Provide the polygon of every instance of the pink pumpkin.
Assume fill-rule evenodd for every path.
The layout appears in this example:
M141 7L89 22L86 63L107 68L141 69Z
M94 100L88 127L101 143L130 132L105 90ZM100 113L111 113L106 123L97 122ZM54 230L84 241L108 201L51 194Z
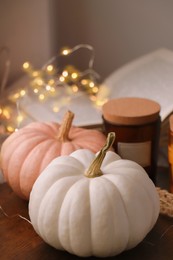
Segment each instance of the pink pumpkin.
M1 167L5 179L9 185L17 195L24 199L28 200L34 182L46 166L55 158L61 155L68 155L78 149L84 148L93 151L94 153L100 150L105 142L106 138L104 134L97 130L80 128L72 126L72 122L74 115L72 112L68 111L64 118L62 125L54 122L45 123L41 122L34 122L24 127L10 135L3 143L1 149Z

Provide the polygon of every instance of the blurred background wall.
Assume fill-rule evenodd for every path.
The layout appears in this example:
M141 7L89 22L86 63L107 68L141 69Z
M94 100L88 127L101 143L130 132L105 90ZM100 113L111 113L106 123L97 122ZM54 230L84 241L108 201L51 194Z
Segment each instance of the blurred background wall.
M164 47L173 50L173 32L172 28L173 22L173 0L167 0L89 0L85 1L77 0L67 0L0 0L0 47L6 46L10 49L11 67L9 83L13 82L23 74L21 67L23 62L28 60L36 67L43 65L49 58L57 53L62 46L72 46L82 43L87 43L94 47L96 55L94 68L104 79L119 67L137 57L159 48ZM74 61L81 70L88 65L89 53L83 50L75 54ZM0 71L2 74L3 55L0 55Z
M19 78L22 74L22 66L23 62L29 60L36 68L41 66L45 62L47 61L54 52L55 46L57 43L57 38L55 42L56 23L54 19L55 19L56 15L54 13L55 9L54 6L55 0L14 0L0 0L0 48L6 46L10 51L11 68L10 73L9 80L9 84ZM0 52L0 71L2 76L5 56L5 52Z

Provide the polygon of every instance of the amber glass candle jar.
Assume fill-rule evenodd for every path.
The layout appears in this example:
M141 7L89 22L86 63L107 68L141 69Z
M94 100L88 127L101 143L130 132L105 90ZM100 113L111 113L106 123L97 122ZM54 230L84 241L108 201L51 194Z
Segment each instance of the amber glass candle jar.
M104 130L106 134L111 131L114 131L116 134L116 139L114 143L114 148L117 153L124 159L132 160L136 162L142 166L146 171L154 183L156 183L157 162L158 158L158 154L160 131L160 124L161 122L159 112L160 114L160 105L155 101L143 98L129 97L125 98L113 99L103 105L102 110L103 116Z
M168 156L169 166L170 180L170 184L169 189L170 187L170 192L173 193L173 116L172 114L169 118L169 125L168 140Z

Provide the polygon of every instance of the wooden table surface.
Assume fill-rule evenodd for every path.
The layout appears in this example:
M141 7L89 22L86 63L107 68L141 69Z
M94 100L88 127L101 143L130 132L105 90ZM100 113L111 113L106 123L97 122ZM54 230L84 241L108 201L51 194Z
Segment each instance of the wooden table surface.
M68 254L67 252L59 251L51 247L44 242L42 240L34 231L32 225L25 220L19 217L18 214L28 219L28 206L27 202L22 200L14 194L14 192L9 188L7 184L0 184L0 205L4 212L9 216L5 216L1 209L0 212L0 259L3 260L21 260L27 260L31 259L34 260L38 259L45 260L57 259L61 260L70 259L84 259ZM136 260L134 259L147 260L169 260L173 259L173 219L165 216L160 216L154 228L140 244L135 248L131 250L124 252L117 256L108 259L128 259ZM91 257L87 259L96 259L95 257Z

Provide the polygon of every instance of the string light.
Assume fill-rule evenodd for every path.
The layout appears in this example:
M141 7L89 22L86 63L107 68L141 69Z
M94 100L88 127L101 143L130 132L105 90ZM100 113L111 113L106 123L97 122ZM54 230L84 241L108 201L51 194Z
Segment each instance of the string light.
M46 69L48 72L52 72L54 68L53 65L49 64L51 65L48 65Z
M23 65L23 69L27 71L32 71L32 68L30 63L29 62L25 62Z
M68 75L68 71L66 70L65 69L62 73L63 78L64 77L67 77Z
M45 95L44 94L40 94L39 97L40 102L41 101L45 100Z
M17 121L19 125L23 120L24 117L22 115L18 115L17 117Z
M59 54L53 57L45 64L44 64L40 70L35 70L32 65L28 61L23 64L23 68L25 72L29 75L31 82L31 86L35 94L39 93L34 90L44 91L45 87L48 93L44 94L48 97L51 91L50 85L55 88L54 94L58 86L66 84L71 88L74 94L79 91L83 91L90 95L96 95L98 91L99 86L98 82L99 76L93 69L94 60L95 56L94 48L90 45L86 44L79 44L72 48L68 47L64 47L61 49ZM59 67L59 71L57 74L57 68L52 64L61 56L66 56L70 55L75 52L82 48L87 49L91 52L91 56L89 60L88 68L86 70L82 71L79 70L72 65L68 65L61 69ZM43 100L41 93L41 99L39 95L38 99ZM97 84L97 88L93 87ZM77 87L74 87L74 83L75 85ZM43 89L39 89L40 87Z
M60 76L59 78L60 82L65 82L65 77L64 76Z
M51 101L50 105L53 113L58 113L63 106L67 106L73 97L81 91L87 94L91 101L97 106L101 106L107 100L104 96L104 90L101 95L97 95L100 91L100 77L96 71L93 68L95 56L95 52L93 47L87 44L79 44L72 48L68 47L63 47L58 54L54 56L50 59L39 69L35 69L29 61L24 62L23 67L24 72L28 75L29 79L29 86L21 88L8 95L9 106L5 105L0 106L0 112L1 120L7 132L11 133L18 130L26 118L25 114L21 112L19 105L21 101L26 95L30 95L35 98L39 102L45 102L50 98L54 98L54 100L58 100L57 103ZM62 56L68 56L82 48L89 50L91 54L89 60L88 67L85 71L81 71L74 66L69 64L62 68L55 66L54 63ZM8 57L6 64L6 69L0 91L4 91L5 84L7 80L7 77L10 63ZM61 96L62 89L64 97Z
M72 85L72 89L74 93L78 92L79 89L77 85Z
M12 126L11 125L7 125L7 130L9 133L13 133L15 130L16 129Z
M71 48L67 47L63 47L60 52L60 54L66 56L72 53L73 51Z

